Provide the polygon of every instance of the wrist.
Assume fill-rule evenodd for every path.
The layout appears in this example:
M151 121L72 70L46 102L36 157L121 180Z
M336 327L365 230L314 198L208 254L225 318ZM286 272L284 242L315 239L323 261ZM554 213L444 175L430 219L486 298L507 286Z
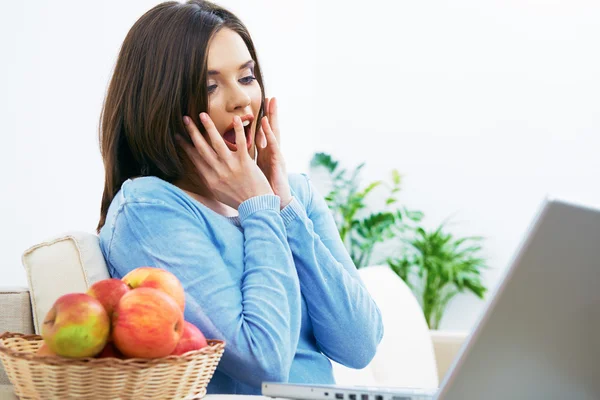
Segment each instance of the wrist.
M239 207L244 203L252 199L275 194L271 191L256 191L258 192L253 192L246 195L239 199L238 200L236 205L234 208L239 210Z
M270 186L268 187L257 190L252 191L247 197L246 200L253 197L256 197L268 195L276 195Z
M290 195L289 197L283 198L280 197L281 201L280 208L280 210L283 210L286 206L290 204L293 199L293 196Z
M256 212L272 211L276 211L280 206L280 199L278 196L270 194L264 194L266 195L261 195L250 198L241 203L238 209L240 220L243 223L248 217Z

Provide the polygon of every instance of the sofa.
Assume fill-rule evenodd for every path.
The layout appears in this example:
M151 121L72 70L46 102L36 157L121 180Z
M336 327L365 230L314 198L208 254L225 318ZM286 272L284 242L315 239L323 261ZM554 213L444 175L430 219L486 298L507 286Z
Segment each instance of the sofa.
M443 378L466 337L466 333L449 333L429 330L417 301L407 286L386 266L372 266L359 269L361 276L381 311L384 324L384 336L372 363L360 370L353 370L333 362L334 374L339 384L417 387L437 387ZM85 292L90 285L109 276L105 261L101 252L97 235L86 232L72 231L48 239L25 250L22 256L22 263L27 275L28 287L0 287L0 332L39 333L44 317L56 299L63 294L73 292ZM0 399L11 398L10 382L0 364Z

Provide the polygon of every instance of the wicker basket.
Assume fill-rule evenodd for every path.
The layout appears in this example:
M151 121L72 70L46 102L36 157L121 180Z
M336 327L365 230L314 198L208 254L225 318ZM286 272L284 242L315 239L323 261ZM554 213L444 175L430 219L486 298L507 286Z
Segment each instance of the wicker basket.
M6 332L0 336L0 357L17 396L21 399L126 399L201 399L206 393L206 388L224 352L225 342L218 340L208 340L209 346L199 350L189 352L181 356L171 356L155 359L146 359L134 358L128 359L106 358L97 359L93 358L73 359L51 356L39 356L34 354L43 342L40 335L26 335Z

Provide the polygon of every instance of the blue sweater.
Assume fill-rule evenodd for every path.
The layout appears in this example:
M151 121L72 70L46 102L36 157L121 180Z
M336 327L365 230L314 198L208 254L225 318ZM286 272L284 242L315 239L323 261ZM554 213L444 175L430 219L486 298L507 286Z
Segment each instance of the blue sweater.
M260 394L262 381L334 384L330 359L352 368L363 368L370 362L383 335L383 328L380 311L365 288L341 240L332 215L322 196L318 194L309 178L303 174L289 174L293 201L280 212L280 197L273 195L256 196L245 201L238 208L239 216L227 217L217 213L193 198L176 186L156 177L142 177L126 180L111 203L104 226L99 233L100 246L112 277L120 278L139 266L152 266L169 270L180 279L186 292L185 319L199 327L206 337L226 341L225 352L208 387L208 393Z

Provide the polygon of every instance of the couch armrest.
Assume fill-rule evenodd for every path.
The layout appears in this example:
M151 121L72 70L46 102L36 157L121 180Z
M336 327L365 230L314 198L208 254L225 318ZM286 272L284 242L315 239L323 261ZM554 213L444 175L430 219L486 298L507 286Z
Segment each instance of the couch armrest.
M29 334L34 333L32 314L29 291L27 287L0 287L0 310L3 310L0 314L0 333L7 331L18 333ZM5 385L10 383L1 363L0 364L0 385Z
M30 296L28 288L24 287L0 287L0 310L3 310L0 316L0 333L8 331L27 334L34 333Z
M469 334L468 332L456 332L432 330L430 332L436 358L438 375L440 384L441 384L445 376L462 346Z

